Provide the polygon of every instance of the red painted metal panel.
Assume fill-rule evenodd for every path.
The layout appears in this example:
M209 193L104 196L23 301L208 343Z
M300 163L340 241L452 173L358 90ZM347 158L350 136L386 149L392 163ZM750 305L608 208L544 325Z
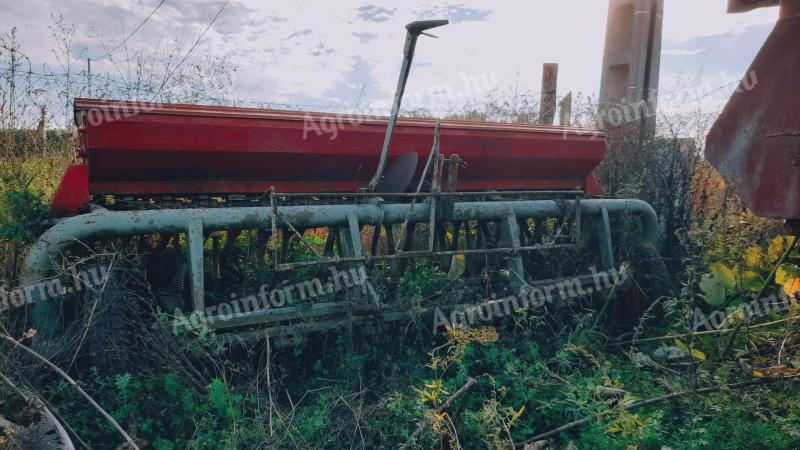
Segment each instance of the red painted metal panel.
M385 119L360 116L340 116L329 114L186 105L145 104L76 99L75 103L76 119L80 132L82 152L90 167L90 189L93 194L236 193L264 192L271 185L284 192L354 191L365 185L375 170L387 123ZM586 178L602 159L605 146L603 135L591 130L453 121L443 121L441 128L441 152L445 155L458 154L468 165L459 172L459 190L511 189L570 189L584 185ZM398 123L389 159L413 149L420 155L419 174L432 144L435 121L405 118Z
M731 98L707 137L706 157L736 191L755 214L766 217L800 219L800 91L796 86L800 76L800 0L783 0L781 18L753 62L743 83Z
M767 7L778 6L781 0L728 0L728 13L736 13L749 11L758 8Z
M59 216L65 216L76 215L87 207L90 201L89 186L89 170L88 166L81 164L75 164L68 167L51 202L50 208L54 215Z

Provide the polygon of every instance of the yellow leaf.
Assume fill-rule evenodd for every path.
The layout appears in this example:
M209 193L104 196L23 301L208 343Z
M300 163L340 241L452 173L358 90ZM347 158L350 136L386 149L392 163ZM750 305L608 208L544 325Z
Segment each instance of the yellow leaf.
M736 283L736 275L734 271L723 263L718 262L710 265L709 269L714 278L722 283L726 288L730 289L735 287Z
M747 268L752 269L758 269L762 267L766 256L760 248L756 247L751 247L746 250L745 255L745 264Z
M780 285L782 285L791 279L797 276L799 271L796 265L790 264L782 264L777 268L775 275L775 282Z
M753 370L752 372L752 376L756 378L764 378L764 373L760 371L756 370Z
M511 422L513 422L521 416L525 411L525 406L523 405L518 411L514 413L511 419Z
M434 415L437 421L442 421L446 418L447 414L446 412L437 412L439 413L434 413Z
M775 277L776 284L781 285L784 291L788 296L793 297L795 294L800 293L800 268L793 264L782 264L776 272Z
M700 361L705 361L706 359L706 355L701 351L692 348L691 353L692 357Z
M795 237L789 237L779 236L774 238L770 244L768 250L768 257L769 261L774 262L778 260L782 256L786 249L788 245L791 245L794 241Z
M796 278L790 283L788 283L783 286L783 289L787 296L792 298L800 294L800 278Z
M742 286L747 289L751 291L758 291L763 284L763 280L759 274L759 273L749 270L742 273Z
M721 327L726 328L730 328L747 318L746 317L747 315L743 309L738 309L733 311L730 315L725 318Z
M423 396L422 401L424 403L429 402L433 403L438 397L438 392L434 391L429 391L426 389L422 391Z
M781 256L785 250L785 242L783 236L778 236L772 240L768 248L768 257L769 261L773 262L778 260Z
M430 384L425 384L425 387L432 389L441 389L443 384L442 385L442 381L438 379L435 379L437 380L433 380Z
M688 348L681 340L677 339L675 339L675 343L678 348L684 353L689 353L689 349Z
M465 273L466 267L466 260L465 255L461 254L456 254L452 256L450 268L447 277L453 279L459 278Z

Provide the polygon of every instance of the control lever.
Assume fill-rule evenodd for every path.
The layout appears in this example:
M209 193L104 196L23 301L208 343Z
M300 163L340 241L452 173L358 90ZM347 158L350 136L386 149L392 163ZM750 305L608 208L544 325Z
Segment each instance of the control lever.
M403 52L404 57L397 85L390 117L376 172L370 181L367 187L362 190L369 192L373 192L380 181L384 171L394 131L398 117L399 111L415 50L417 40L420 34L427 36L436 37L424 31L448 24L449 20L424 20L412 22L406 25L407 33Z

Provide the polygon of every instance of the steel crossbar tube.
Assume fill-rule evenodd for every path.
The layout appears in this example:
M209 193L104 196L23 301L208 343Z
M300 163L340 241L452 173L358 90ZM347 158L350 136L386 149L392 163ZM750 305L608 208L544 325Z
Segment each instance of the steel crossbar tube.
M353 193L313 192L309 193L301 192L275 192L274 197L279 198L312 197L340 197L344 198L351 197L377 197L398 198L421 197L483 197L500 195L517 196L523 196L527 195L538 196L568 196L585 195L584 191L574 190L554 190L550 191L534 190L526 191L464 191L418 192L390 193Z
M42 314L55 321L58 317L54 310L53 301L39 301L44 289L24 289L48 278L54 258L73 243L95 239L154 234L169 234L188 233L197 240L204 233L215 231L235 231L271 228L275 217L271 207L243 207L239 208L210 208L163 210L121 211L101 210L63 220L44 233L30 249L24 262L21 283L28 302L38 302L34 307L34 316ZM564 216L574 206L579 207L584 217L602 217L604 208L609 214L631 214L639 217L643 227L643 239L656 242L658 230L657 216L651 206L641 200L615 199L583 199L575 206L575 200L527 200L472 202L456 202L447 220L463 222L477 220L483 221L504 220L510 213L520 219ZM396 204L308 205L279 207L280 214L296 228L310 228L348 225L348 218L352 217L361 225L382 225L403 223L408 218L411 223L424 223L430 219L430 203ZM195 291L201 291L202 274L195 274L198 281ZM197 248L190 252L190 259L197 260ZM359 258L363 255L351 255Z
M30 249L24 263L22 281L23 285L45 279L49 272L51 259L71 244L92 239L153 234L174 234L187 232L190 221L201 220L203 231L234 231L271 228L272 212L269 207L244 207L237 208L182 209L170 210L120 211L103 210L69 218L58 223L44 233ZM416 204L284 206L280 208L282 215L296 227L309 228L347 224L348 215L354 215L362 225L401 224L409 215L411 222L422 223L429 219L429 206L424 203ZM456 202L448 221L502 220L510 209L519 218L539 218L565 215L560 205L569 207L573 201L523 200L524 201ZM658 225L656 214L650 205L640 200L618 199L585 199L580 202L581 214L588 217L601 215L603 207L611 214L631 213L642 220L643 238L654 243L657 239Z

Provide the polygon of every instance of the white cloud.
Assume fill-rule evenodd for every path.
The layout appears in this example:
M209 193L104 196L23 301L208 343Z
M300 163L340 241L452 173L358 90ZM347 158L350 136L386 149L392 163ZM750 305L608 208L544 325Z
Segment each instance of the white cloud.
M701 49L662 49L662 56L689 56L701 53L707 50L703 48Z
M508 0L486 1L384 0L342 0L335 2L264 2L260 0L235 0L205 39L199 52L231 55L238 67L240 98L294 103L313 102L351 102L355 99L336 90L342 86L357 86L356 74L371 90L366 94L388 101L393 93L402 53L405 24L415 19L449 16L453 23L435 31L439 39L421 38L407 92L427 92L448 87L465 97L471 92L462 77L490 77L502 89L518 84L521 91L538 92L543 62L559 62L559 90L592 93L598 91L608 2L601 0L518 1ZM158 1L132 0L34 0L24 2L3 0L0 28L18 27L29 56L37 63L54 63L46 18L49 12L62 12L67 22L76 24L81 43L94 43L90 53L99 48L93 35L101 31L107 44L112 46L148 15ZM666 0L664 31L666 56L690 56L703 50L682 48L679 43L697 37L739 32L749 26L774 22L777 13L774 8L738 15L725 14L726 0ZM128 44L146 50L158 45L164 35L182 35L185 43L194 41L223 0L201 0L190 2L167 2ZM743 72L750 58L745 54L741 63ZM102 60L97 62L97 71L104 68Z
M710 36L734 32L741 32L750 26L756 25L771 24L777 20L778 8L767 8L755 10L744 14L726 14L727 0L665 0L665 19L663 32L665 40L681 42L697 37Z

